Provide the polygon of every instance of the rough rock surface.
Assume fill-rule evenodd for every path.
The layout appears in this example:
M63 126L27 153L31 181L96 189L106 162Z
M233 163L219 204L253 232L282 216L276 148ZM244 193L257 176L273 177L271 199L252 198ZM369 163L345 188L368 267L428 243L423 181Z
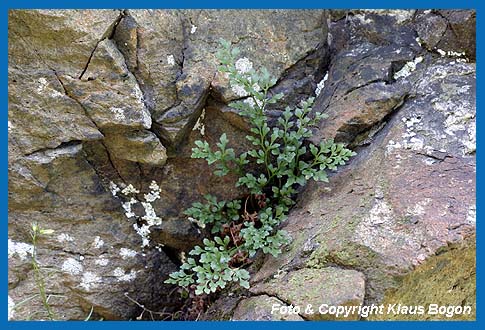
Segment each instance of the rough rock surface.
M93 318L116 319L136 317L136 310L131 302L124 296L125 292L132 298L141 301L146 301L155 306L162 304L174 309L177 301L166 296L169 287L160 281L160 277L177 268L163 252L156 251L142 252L139 247L139 239L119 209L119 203L106 194L95 171L89 163L80 142L52 150L40 151L11 163L9 190L9 296L15 304L28 299L29 303L21 304L14 312L14 319L42 319L46 317L37 295L38 289L34 281L34 274L29 254L21 252L32 249L29 233L31 222L36 221L41 227L54 230L53 234L39 240L37 255L46 281L46 291L52 296L49 300L58 319L85 319L93 307ZM11 144L10 155L16 153ZM40 311L36 315L31 311Z
M204 161L190 159L190 153L195 140L204 138L213 143L224 132L239 144L236 149L244 149L244 126L237 128L238 116L224 113L221 101L233 98L225 80L217 76L215 55L220 37L238 44L244 54L257 65L265 65L281 80L276 88L290 92L285 102L295 102L313 92L327 58L324 43L327 31L324 11L263 11L160 10L12 10L9 14L9 239L9 302L13 306L33 296L36 289L29 257L30 245L29 227L34 221L56 233L39 241L38 259L42 266L52 270L46 278L48 292L57 294L50 301L59 319L84 319L93 308L93 317L108 319L128 319L137 317L142 311L130 298L154 310L176 311L179 301L171 295L172 289L162 282L175 269L179 251L186 251L199 242L201 233L181 214L193 201L200 200L203 194L211 193L221 198L231 198L242 194L234 188L234 177L220 178L207 175L209 170ZM152 242L166 246L161 251L141 250L139 237L132 227L133 222L125 218L120 200L114 198L109 190L109 182L132 184L144 194L153 179L161 186L160 199L153 204L163 221L161 226L152 229ZM12 319L45 318L43 313L31 315L32 310L42 310L38 296L12 309Z
M468 10L443 10L435 11L427 10L429 11L418 12L416 19L416 31L423 42L425 47L430 50L435 51L441 50L446 52L463 53L468 57L472 59L476 59L476 12Z
M201 319L282 320L314 319L322 315L271 315L271 304L364 304L381 302L388 289L399 288L403 277L449 243L458 244L475 233L475 13L471 11L336 11L116 10L11 10L9 20L9 319L44 319L31 264L30 226L32 221L56 232L39 241L38 258L46 274L46 288L58 319L83 319L92 311L91 319L134 319L143 312L137 303L158 311L174 312L181 306L173 287L162 283L168 274L177 268L179 253L200 242L202 235L181 213L206 192L221 198L235 198L243 193L234 187L235 177L212 177L206 162L189 158L194 141L203 138L212 144L225 132L237 152L245 150L246 122L226 103L236 98L223 75L217 74L215 55L220 37L232 41L255 66L264 65L279 79L271 93L284 92L287 96L268 113L276 117L281 109L317 93L315 109L330 115L315 132L315 141L330 137L350 144L358 153L349 165L331 176L331 184L309 184L284 226L294 239L279 258L264 257L252 266L252 289L221 297ZM163 224L152 229L151 241L160 248L142 250L140 238L109 188L109 182L132 184L144 194L153 179L161 186L160 199L152 203Z
M273 277L291 278L305 269L323 273L330 269L335 270L332 279L336 280L351 268L365 275L365 291L364 304L380 303L387 289L399 287L403 275L408 273L443 247L451 243L458 244L475 232L475 65L456 55L430 53L415 42L406 45L402 40L413 40L413 23L408 19L391 26L398 38L387 39L388 25L382 26L380 22L399 19L394 16L363 12L347 17L346 26L342 26L342 20L330 23L329 35L339 34L345 28L349 40L339 43L334 50L325 84L316 102L315 110L326 112L329 116L317 131L316 139L333 138L349 143L357 149L358 155L351 163L333 176L330 184L311 184L300 197L300 201L283 227L292 235L293 241L281 257L266 256L253 276L252 291L281 298L293 295L311 295L316 291L303 285L293 288L286 284L274 290ZM362 25L371 31L381 31L377 36L363 32ZM360 279L346 284L357 288ZM333 289L341 288L337 283Z

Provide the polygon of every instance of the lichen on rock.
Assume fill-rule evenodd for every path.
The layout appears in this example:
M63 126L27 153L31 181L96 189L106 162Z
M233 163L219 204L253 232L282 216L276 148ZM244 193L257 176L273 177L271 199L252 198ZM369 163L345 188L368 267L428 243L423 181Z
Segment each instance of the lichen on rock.
M227 104L244 96L241 90L233 90L224 75L217 73L216 53L220 37L238 45L242 52L237 68L243 72L264 65L279 79L269 94L284 93L286 97L269 107L267 114L275 123L282 109L316 95L314 109L330 116L315 128L314 143L329 138L349 144L359 154L349 165L332 174L330 183L312 184L298 194L298 203L283 226L294 239L279 258L260 257L251 266L251 290L231 290L216 298L201 319L267 320L329 319L329 315L271 315L272 305L319 304L364 305L383 302L459 304L460 300L475 308L474 264L476 216L476 13L472 10L122 10L9 10L8 198L9 320L41 319L42 302L32 297L38 290L31 264L33 248L28 230L33 220L56 233L39 241L37 262L50 273L46 278L46 292L55 294L49 300L61 320L83 320L92 310L92 319L118 320L138 318L141 306L173 315L187 307L172 286L162 283L192 247L201 243L205 233L182 214L193 202L210 193L221 199L243 198L246 192L234 188L235 176L220 178L209 175L210 169L203 161L189 158L195 139L212 142L225 132L237 154L247 150L248 122ZM134 199L118 200L124 189Z

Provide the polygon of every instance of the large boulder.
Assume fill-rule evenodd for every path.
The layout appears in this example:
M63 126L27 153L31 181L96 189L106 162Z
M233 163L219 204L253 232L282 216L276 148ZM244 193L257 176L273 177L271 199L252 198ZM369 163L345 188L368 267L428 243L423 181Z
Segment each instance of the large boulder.
M30 256L32 249L29 231L32 221L44 228L54 230L54 234L43 238L38 243L37 257L44 273L50 303L58 319L83 319L92 311L92 318L127 319L138 317L143 311L141 304L154 311L176 312L181 306L171 287L162 283L179 262L179 253L190 249L201 240L202 234L182 213L194 201L200 200L203 194L210 193L222 198L233 198L242 195L234 186L236 177L220 178L208 175L211 170L204 161L189 158L195 140L205 139L213 144L225 131L239 152L245 149L245 123L223 103L235 98L225 79L217 74L216 53L220 37L238 44L243 54L257 65L266 65L279 80L277 89L291 92L285 102L298 102L314 89L327 60L325 44L327 30L324 11L247 11L155 10L11 10L9 14L9 303L11 319L46 319L38 296ZM151 227L150 244L158 249L142 249L142 240L133 227L137 222L126 218L120 201L110 190L111 182L121 186L131 184L143 194L147 192L153 179L160 187L160 198L152 204L163 223Z
M291 211L288 221L282 226L294 239L280 257L266 256L253 271L250 293L274 296L286 302L309 302L321 291L305 284L331 271L336 279L352 270L363 274L365 279L365 296L354 304L381 304L386 293L398 288L401 301L410 304L415 289L411 285L401 287L405 275L415 278L420 275L418 266L451 244L460 246L474 240L475 224L475 142L476 90L475 65L454 54L444 56L438 53L429 53L417 44L406 46L401 43L399 37L395 43L383 45L382 38L376 39L354 30L356 24L368 25L369 30L389 29L377 23L396 19L396 15L375 18L375 13L364 12L355 18L348 18L350 40L339 44L341 48L332 58L328 73L316 102L315 109L329 115L316 132L315 143L324 138L334 138L352 145L358 153L351 163L332 175L329 184L311 183L299 197L299 204ZM354 295L359 296L358 279L347 281L344 289L342 283L326 279L325 291L333 292L332 298L339 297L340 290L355 288ZM291 285L291 280L306 272L314 274L299 285ZM412 24L404 20L403 29L396 31L403 39ZM330 23L330 35L342 30L342 25ZM419 301L430 302L435 292L427 291ZM459 272L462 266L450 263L447 272ZM474 299L474 290L468 290L467 301ZM474 268L474 263L469 259L467 267ZM307 319L313 319L307 315L300 315ZM245 305L243 298L239 305Z

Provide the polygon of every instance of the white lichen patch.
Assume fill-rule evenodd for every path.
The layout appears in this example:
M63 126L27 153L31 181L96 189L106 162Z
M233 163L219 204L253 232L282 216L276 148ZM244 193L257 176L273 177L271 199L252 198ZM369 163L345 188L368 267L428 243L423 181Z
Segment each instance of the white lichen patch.
M427 129L421 115L415 114L401 119L404 129L401 140L396 142L393 140L389 140L385 153L386 157L390 156L396 149L409 150L430 155L436 150L431 145L427 145L426 134L422 134L423 130ZM394 168L398 168L403 159L413 157L412 154L406 154L396 153L395 157L397 166ZM427 159L421 160L428 165L432 165L436 161ZM432 133L436 135L436 132Z
M83 288L88 291L97 286L97 284L101 282L101 277L100 277L94 273L88 271L83 274L80 285Z
M131 198L130 200L124 203L122 203L122 206L125 211L125 215L128 219L136 216L136 215L132 210L132 205L134 205L139 202L134 198Z
M403 117L402 120L405 125L407 128L411 128L416 124L421 122L421 118L416 116L417 117L413 117L409 118Z
M142 111L142 124L146 129L150 129L152 125L152 119L150 113L146 109L145 107Z
M437 161L437 160L430 158L424 158L423 160L422 158L422 162L426 165L429 166L434 165Z
M137 271L133 270L132 269L129 273L125 273L125 272L122 268L118 267L113 271L113 274L117 279L120 282L129 282L135 280L137 276Z
M411 73L415 71L417 66L417 64L421 63L424 59L422 56L418 56L420 57L416 57L413 61L408 62L404 65L402 69L395 73L393 77L396 81L397 80L401 78L405 78L411 75Z
M130 184L124 188L121 192L123 194L127 196L127 195L134 194L138 194L140 191L135 188L132 184Z
M361 43L363 44L359 44L354 47L353 47L348 51L344 53L344 56L347 57L355 57L360 56L364 53L365 53L369 52L370 48L369 44L365 43Z
M464 63L441 61L430 67L425 71L424 77L416 88L416 90L420 92L421 95L429 94L434 92L433 85L429 83L434 80L439 80L444 78L450 75L458 75L463 76L471 74L475 74L475 65ZM454 89L452 84L450 88Z
M154 200L160 199L160 195L161 189L158 184L154 181L152 181L149 187L150 188L150 192L146 194L144 194L144 198L146 202L150 203L156 201Z
M52 97L62 97L65 95L52 88L47 88L50 86L49 85L46 79L42 77L38 79L38 82L39 84L37 88L37 92L40 94L46 94L46 89L48 89L47 94L48 95Z
M408 207L407 212L408 215L415 216L421 216L425 214L425 209L427 205L431 202L431 199L428 198L424 200L419 202L412 206Z
M12 123L10 122L12 121L8 121L8 132L10 132L14 127Z
M395 257L400 259L401 253L400 249L407 250L419 250L420 244L415 240L413 236L403 232L395 222L395 216L392 207L388 204L384 198L375 198L373 207L370 210L368 215L360 222L356 228L354 236L356 240L378 253Z
M456 132L461 131L466 131L466 125L470 120L474 118L474 115L460 110L464 110L463 108L457 107L455 111L447 114L445 121L445 128L446 126L445 132L449 135L454 136ZM435 107L439 107L439 103L437 103Z
M8 295L8 320L10 320L14 318L15 312L15 303L12 298Z
M402 145L398 142L396 142L393 140L389 140L389 141L386 147L386 156L387 156L395 151L394 150L398 149L402 149Z
M120 108L115 107L111 107L110 110L114 115L114 118L118 121L125 121L126 119L124 112L124 110Z
M407 21L412 20L415 13L415 10L407 10L387 9L368 9L364 10L361 10L367 13L371 13L379 15L392 17L396 20L397 24L401 24Z
M319 96L325 85L326 80L327 82L328 76L328 72L327 72L321 81L318 83L315 91L315 95L318 96Z
M150 244L149 236L151 227L154 226L161 225L162 219L156 215L155 209L151 203L160 198L161 188L155 181L152 181L149 187L150 191L146 194L143 195L145 201L143 202L132 196L141 192L134 187L134 186L130 184L126 186L120 191L120 188L114 183L110 184L110 189L114 196L118 196L119 191L126 198L130 198L121 205L125 211L125 214L128 219L134 218L143 220L143 224L134 223L133 227L137 233L142 237L142 249ZM131 206L138 203L141 204L145 212L143 216L135 214L134 209L133 211Z
M152 122L151 116L147 108L145 107L144 102L144 98L143 93L139 85L137 83L133 88L133 90L132 95L136 102L139 106L139 108L137 108L130 110L132 112L130 113L135 112L137 117L137 120L141 120L141 124L142 124L144 128L149 129L151 128ZM137 112L141 112L140 114Z
M467 223L475 225L476 223L476 205L470 205L468 211L467 215L466 220Z
M166 59L167 59L167 64L173 66L175 65L175 60L173 55L168 55Z
M330 32L328 32L327 37L327 43L330 47L332 45L334 37L333 36Z
M162 223L162 219L156 215L156 213L152 205L148 202L143 202L141 203L145 211L145 215L141 217L143 218L142 219L146 221L148 226L160 225Z
M56 238L58 242L63 243L69 242L73 242L74 240L70 235L65 233L60 233Z
M135 223L134 225L133 223L133 228L142 239L142 248L149 246L150 241L149 238L150 230L150 226L146 225L143 225L139 226Z
M465 155L470 154L476 151L476 129L475 110L474 105L470 104L470 102L465 99L460 99L460 102L455 102L449 99L444 99L436 98L432 103L433 108L443 113L445 117L444 125L445 129L444 131L448 136L455 137L460 133L460 140L463 146L463 154ZM465 90L457 88L458 89L453 89L454 93L458 93Z
M463 52L449 51L445 51L441 49L436 49L436 50L440 55L441 57L445 57L445 56L453 58L456 58L458 62L460 62L464 63L468 62L468 58L465 57L467 53Z
M409 149L415 151L420 151L424 149L425 147L425 143L424 138L420 137L411 137L409 140L405 139L402 141L404 149Z
M194 25L191 25L191 28L190 33L193 34L196 32L198 27Z
M109 263L109 259L101 257L102 258L100 258L96 260L95 259L95 264L101 266L107 266Z
M109 183L109 188L113 196L117 196L117 194L120 190L119 186L113 182L111 180Z
M104 246L104 241L99 237L101 236L96 236L93 243L92 242L92 247L96 249L98 249Z
M376 194L376 200L374 205L370 211L367 220L369 224L373 225L377 225L390 222L392 214L392 210L390 206L386 202L383 198L383 196L376 191L375 196Z
M82 273L83 271L83 266L80 262L73 258L68 258L68 259L64 261L61 267L61 270L72 275L78 275Z
M133 250L126 248L121 248L119 253L122 258L123 259L132 258L136 256L137 254L137 252Z
M204 122L205 116L205 108L204 108L201 113L201 114L198 119L192 130L194 131L197 130L200 132L201 136L205 136L205 126Z
M25 260L26 258L31 256L34 250L34 249L33 245L21 242L16 242L10 239L8 239L8 258L13 258L11 257L18 256L21 260Z

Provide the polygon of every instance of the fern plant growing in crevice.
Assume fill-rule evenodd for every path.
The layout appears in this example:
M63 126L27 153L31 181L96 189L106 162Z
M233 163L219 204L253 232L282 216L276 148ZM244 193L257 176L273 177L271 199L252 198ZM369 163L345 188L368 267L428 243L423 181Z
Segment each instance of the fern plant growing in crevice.
M189 219L205 229L207 225L214 236L203 240L203 246L197 246L191 250L178 271L171 274L165 282L193 289L196 295L212 293L224 288L231 282L239 283L242 287L249 288L249 273L245 268L258 251L276 256L280 254L284 245L291 241L288 233L278 228L286 218L298 188L306 185L309 180L328 182L327 170L334 170L339 166L345 164L355 153L345 147L330 140L315 145L305 141L313 135L312 130L326 115L312 112L313 98L302 101L296 108L286 107L277 121L277 127L270 127L265 111L268 105L276 103L283 98L283 94L270 95L269 90L276 82L267 69L254 70L249 60L245 58L237 59L240 49L231 47L230 43L222 40L217 56L220 62L219 71L228 77L231 88L241 99L228 105L237 110L250 124L250 134L245 136L254 148L237 155L230 146L226 134L222 134L215 148L211 147L207 141L195 141L196 146L192 150L192 158L206 159L207 163L215 168L214 175L224 176L232 172L239 176L236 185L247 191L248 195L241 200L227 201L218 201L214 196L206 195L205 202L194 203L185 213ZM248 171L250 163L254 163L263 168L262 174Z

